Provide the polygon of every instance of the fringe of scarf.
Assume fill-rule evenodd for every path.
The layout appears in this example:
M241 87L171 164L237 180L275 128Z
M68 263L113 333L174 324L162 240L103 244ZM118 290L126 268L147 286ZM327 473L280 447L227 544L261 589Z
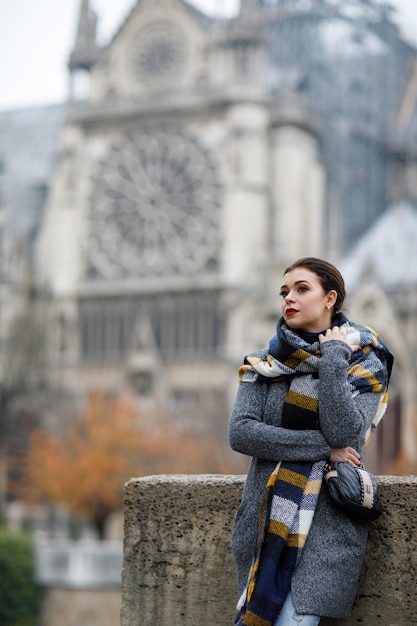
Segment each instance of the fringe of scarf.
M258 523L258 536L255 556L248 578L248 582L237 607L236 626L272 626L290 589L293 572L306 541L313 517L322 481L325 461L313 463L280 462L269 479L262 499ZM240 380L262 380L273 382L291 376L291 381L284 405L282 419L282 427L297 429L318 428L318 360L321 354L319 341L309 344L289 328L281 318L277 325L277 334L270 342L268 355L265 361L256 357L247 357L240 371ZM392 354L372 329L351 323L341 314L337 315L333 325L348 325L347 335L350 345L358 344L361 349L353 354L347 371L353 397L361 393L372 392L381 394L380 404L371 426L366 435L366 444L385 412L388 398L387 390L393 362Z

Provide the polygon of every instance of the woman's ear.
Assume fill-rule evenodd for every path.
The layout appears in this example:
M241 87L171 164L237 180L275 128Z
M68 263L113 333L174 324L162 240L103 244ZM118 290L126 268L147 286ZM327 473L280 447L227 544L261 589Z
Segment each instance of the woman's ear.
M334 290L330 290L326 295L326 305L328 309L329 309L334 306L337 300L337 292Z

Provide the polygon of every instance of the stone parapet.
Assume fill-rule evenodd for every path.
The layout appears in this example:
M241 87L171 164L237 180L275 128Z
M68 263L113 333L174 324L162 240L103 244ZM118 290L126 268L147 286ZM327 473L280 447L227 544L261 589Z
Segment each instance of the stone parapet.
M239 503L244 480L244 476L204 475L160 475L130 480L125 487L125 527L121 626L198 626L202 624L215 624L219 626L232 626L235 612L236 595L234 565L230 545L231 530L235 513ZM320 620L323 626L346 626L361 623L371 626L404 626L417 623L417 596L415 592L417 565L417 476L402 477L380 476L378 482L384 513L372 526L356 603L352 616L347 620Z

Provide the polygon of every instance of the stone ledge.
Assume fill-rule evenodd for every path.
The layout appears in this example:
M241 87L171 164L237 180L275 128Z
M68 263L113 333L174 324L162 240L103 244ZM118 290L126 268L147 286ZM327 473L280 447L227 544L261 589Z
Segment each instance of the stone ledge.
M121 626L197 626L203 623L232 626L236 598L234 565L230 547L231 529L243 486L244 476L205 475L159 475L130 480L125 487L125 528ZM415 593L415 579L417 568L417 476L378 476L378 483L384 514L372 525L356 604L350 620L321 620L323 626L346 626L361 623L371 626L406 626L417 622L417 597Z

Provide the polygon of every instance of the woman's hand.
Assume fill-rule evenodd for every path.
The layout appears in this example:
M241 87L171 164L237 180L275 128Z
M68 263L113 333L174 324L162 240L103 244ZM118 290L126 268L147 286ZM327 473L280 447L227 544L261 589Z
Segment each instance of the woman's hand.
M361 461L360 456L354 448L350 447L346 447L344 448L333 448L330 457L330 461L335 462L342 462L347 463L354 466L361 466Z
M323 343L334 340L338 340L343 342L350 346L353 352L360 350L360 346L355 344L356 345L350 345L347 336L347 326L334 326L333 328L329 328L324 334L319 334L319 340L320 344Z

